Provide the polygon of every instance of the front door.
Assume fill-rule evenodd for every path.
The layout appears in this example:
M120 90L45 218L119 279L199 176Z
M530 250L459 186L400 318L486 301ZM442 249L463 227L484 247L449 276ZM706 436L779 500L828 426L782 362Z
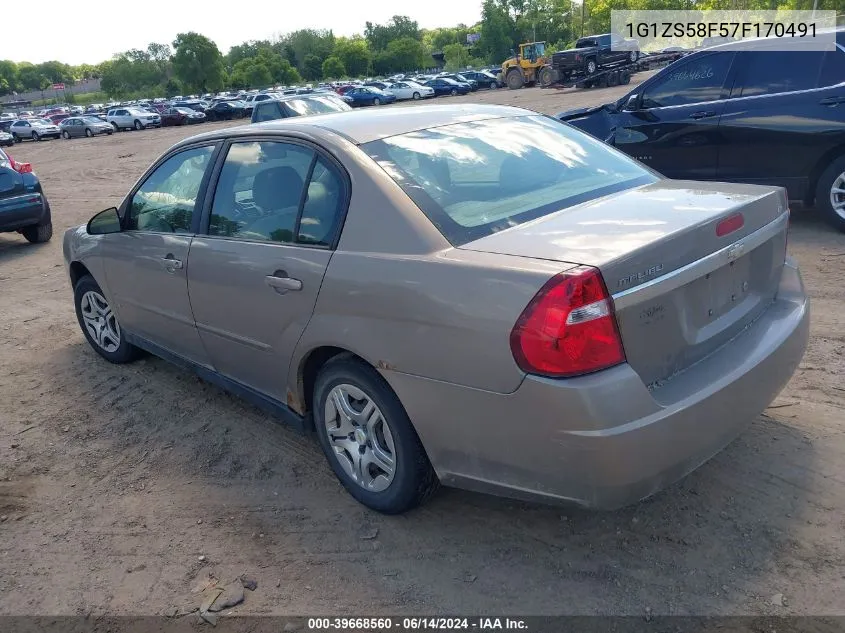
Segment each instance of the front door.
M720 147L723 143L718 123L725 104L724 99L728 94L734 53L728 51L696 56L659 75L642 87L636 109L623 111L619 114L613 145L669 178L712 180L716 174Z
M181 151L169 157L153 170L135 192L128 198L121 211L123 216L123 232L103 236L102 249L108 287L123 328L191 361L204 365L210 364L196 329L188 297L187 280L187 265L190 248L199 218L195 211L214 150L214 145L206 145Z
M276 141L234 142L230 147L217 182L206 235L196 237L191 248L188 279L190 298L199 332L215 368L224 375L280 401L286 402L286 381L291 355L312 314L336 237L345 186L338 167L308 146Z

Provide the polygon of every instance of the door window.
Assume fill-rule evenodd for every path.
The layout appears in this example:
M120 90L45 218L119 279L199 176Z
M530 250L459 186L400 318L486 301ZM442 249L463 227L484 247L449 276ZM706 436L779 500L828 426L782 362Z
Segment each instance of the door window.
M213 152L213 146L205 146L184 151L169 158L152 173L135 193L130 203L127 221L127 229L153 232L172 233L192 233L192 220L203 178Z
M820 66L824 55L823 51L761 51L746 51L739 55L742 69L742 89L740 97L773 94L815 88Z
M209 228L210 235L283 243L296 243L329 246L337 225L343 191L342 182L332 167L311 149L289 143L267 142L233 143L224 163L215 192Z
M667 70L652 84L645 89L642 100L642 107L646 109L682 105L719 100L734 56L733 51L699 56L676 68Z
M845 52L838 49L826 53L822 66L818 84L819 87L826 87L836 85L845 82Z

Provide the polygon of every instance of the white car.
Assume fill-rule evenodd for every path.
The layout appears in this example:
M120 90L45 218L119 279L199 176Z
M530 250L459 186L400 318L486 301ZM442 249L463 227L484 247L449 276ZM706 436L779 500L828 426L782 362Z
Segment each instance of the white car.
M161 127L161 121L160 115L135 107L126 107L124 108L117 108L109 110L106 116L106 121L110 123L117 131L124 129L130 129L141 130L150 127Z
M0 115L0 121L13 120L17 118L15 114L11 113L3 113L1 114Z
M58 139L61 134L60 128L47 119L21 119L14 122L10 127L9 131L17 143L26 139L31 139L35 141L40 141L44 138L51 138Z
M402 81L389 85L386 91L396 96L397 100L403 100L412 99L417 100L434 96L434 89L430 87L422 85L412 81Z

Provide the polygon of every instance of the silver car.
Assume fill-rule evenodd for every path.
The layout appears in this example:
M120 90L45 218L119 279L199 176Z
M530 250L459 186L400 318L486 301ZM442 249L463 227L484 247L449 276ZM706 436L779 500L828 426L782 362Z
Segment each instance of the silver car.
M28 139L35 141L40 141L46 138L58 139L60 135L60 129L48 119L20 119L11 124L9 131L12 135L15 141L18 142Z
M68 139L78 137L91 137L102 134L111 135L114 131L113 126L104 120L94 116L77 116L62 120L59 124L59 129L63 138Z
M161 121L160 116L156 113L145 110L139 107L128 106L130 107L117 108L109 110L106 116L107 122L112 125L115 131L120 131L126 129L130 129L141 130L150 127L161 127Z
M808 339L809 307L797 266L786 254L788 215L785 193L776 187L666 180L627 156L561 122L518 108L465 105L347 113L295 118L216 131L184 140L165 153L132 188L122 204L65 233L63 244L80 328L94 350L113 363L129 362L145 350L185 366L304 428L313 427L334 473L356 500L384 513L402 512L426 499L439 483L502 494L612 508L645 498L702 464L737 436L779 393L802 358Z

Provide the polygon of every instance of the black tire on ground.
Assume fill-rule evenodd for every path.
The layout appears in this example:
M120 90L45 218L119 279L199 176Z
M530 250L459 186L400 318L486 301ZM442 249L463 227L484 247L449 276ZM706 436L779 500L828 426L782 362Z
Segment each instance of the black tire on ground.
M595 82L591 80L587 80L580 84L579 85L585 89L589 89L593 87L594 83Z
M586 74L590 75L594 74L597 70L597 64L595 59L587 59L584 69Z
M600 88L603 88L608 87L608 75L606 74L599 77L595 80L595 85Z
M373 100L373 105L376 106L382 105L381 104L381 102L379 98L377 97L376 96Z
M619 75L619 85L628 85L631 80L631 73L628 71L621 71Z
M32 140L40 142L41 141L41 137L37 132L33 132L32 135Z
M420 100L421 98L421 96L419 92L414 92L412 96L413 100Z
M21 232L25 239L31 243L43 243L48 241L51 239L53 231L51 222L41 225L36 225L23 228Z
M521 89L525 83L525 78L521 70L521 69L514 68L509 70L505 78L508 88L512 90Z
M554 82L554 76L555 74L553 70L550 66L544 66L539 72L537 77L537 83L542 87L547 87L551 86Z
M16 134L13 134L13 142L16 143L22 142L21 141L20 137Z
M67 140L71 138L69 133L67 130L63 130L61 134L63 138Z
M93 133L91 129L90 128L86 128L85 133L86 137L93 137Z
M821 175L816 186L815 205L824 215L828 222L841 231L845 231L845 208L840 208L839 213L834 207L834 199L839 203L845 203L845 193L836 193L832 191L836 182L836 188L845 191L845 154L834 160ZM843 183L837 183L841 179Z
M639 57L639 51L637 50L632 50L629 55L629 59L631 63L636 63Z
M398 514L414 508L430 497L439 486L439 482L418 436L399 399L377 371L362 361L346 357L339 357L328 362L319 373L314 388L313 415L316 432L322 449L332 469L345 488L356 500L374 510L387 514ZM325 404L331 390L339 384L349 384L363 391L377 405L388 425L393 438L395 470L394 478L388 487L379 493L366 490L358 484L343 470L330 444L325 422Z
M139 121L141 120L135 120L134 123L134 129L137 131L143 130L145 126Z
M81 310L81 302L85 293L92 290L104 297L104 293L91 275L83 275L74 286L74 304L78 322L84 336L94 350L109 362L117 364L128 363L138 358L143 353L140 349L127 342L123 332L121 330L120 343L115 351L109 352L105 350L93 340L84 323Z
M615 71L608 74L607 79L607 85L610 87L614 87L618 85L620 80L620 76L618 71Z
M120 129L116 122L112 122L112 126L113 126L115 132L119 132L120 130Z

